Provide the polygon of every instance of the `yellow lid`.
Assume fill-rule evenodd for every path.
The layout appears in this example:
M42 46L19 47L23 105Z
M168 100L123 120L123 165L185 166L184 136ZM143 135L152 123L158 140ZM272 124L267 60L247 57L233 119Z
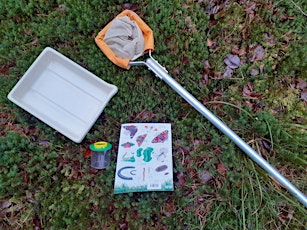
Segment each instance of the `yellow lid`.
M102 141L98 141L100 142L96 142L90 145L90 149L93 151L105 151L111 149L112 145L110 143Z

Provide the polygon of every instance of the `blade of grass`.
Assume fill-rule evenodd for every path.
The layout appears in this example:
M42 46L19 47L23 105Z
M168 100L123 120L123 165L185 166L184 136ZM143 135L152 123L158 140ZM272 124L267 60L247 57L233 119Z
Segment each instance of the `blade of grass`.
M271 143L271 151L273 151L274 147L273 137L271 128L268 121L265 119L264 119L267 125L270 137Z
M222 101L210 101L208 102L204 102L205 106L207 104L224 104L230 106L231 106L238 109L243 112L247 114L250 118L254 120L255 119L257 119L253 117L253 115L246 110L238 106L231 103L226 102Z
M258 229L258 214L257 210L259 209L257 206L257 202L255 198L256 197L257 197L255 193L254 186L254 182L253 184L252 178L253 177L249 176L249 182L252 194L253 200L253 207L249 209L252 210L256 208L256 211L252 212L251 215L251 216L256 215L255 220L255 229ZM253 163L250 159L248 159L250 164L252 165L253 171L256 176L256 173ZM261 197L261 201L260 203L262 202L262 198ZM260 189L261 191L261 188Z
M275 190L277 193L290 203L301 212L306 214L304 215L307 216L307 211L300 203L295 200L290 199L289 197L284 194L284 191L279 190Z
M254 163L250 158L249 160L252 166L255 176L259 190L260 194L260 202L257 209L252 213L252 215L256 214L260 208L262 204L263 198L263 193L262 188L260 184L259 177L258 178L257 172L255 168Z
M287 124L287 125L300 128L305 129L307 130L307 125L295 124Z
M241 196L241 211L242 219L243 229L245 230L246 228L246 221L245 217L246 219L245 212L245 200L247 196L247 192L245 195L245 185L244 181L245 171L243 167L242 175L242 179Z

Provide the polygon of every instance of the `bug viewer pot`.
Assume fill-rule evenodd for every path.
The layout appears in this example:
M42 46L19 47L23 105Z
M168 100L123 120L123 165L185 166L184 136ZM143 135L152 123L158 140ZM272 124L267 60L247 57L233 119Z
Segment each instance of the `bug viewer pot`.
M112 146L110 143L102 141L98 142L97 142L90 145L91 155L91 167L95 168L96 169L103 169L109 166L110 164L110 153Z

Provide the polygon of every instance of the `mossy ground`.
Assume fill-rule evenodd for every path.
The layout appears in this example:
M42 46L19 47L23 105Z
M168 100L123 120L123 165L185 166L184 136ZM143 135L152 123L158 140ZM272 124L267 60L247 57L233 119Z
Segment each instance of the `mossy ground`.
M146 68L134 67L127 71L118 68L107 59L95 44L94 37L106 24L125 8L134 9L154 31L155 45L154 57L167 68L173 77L228 125L303 192L307 192L307 178L306 99L302 96L307 87L303 84L306 80L306 2L302 0L258 1L138 1L127 3L123 1L73 0L40 0L18 1L9 0L0 4L0 65L1 69L0 84L2 88L0 92L0 226L4 229L30 229L34 227L48 229L304 229L307 225L307 211L298 201L254 163L228 139L163 82L156 78ZM7 94L46 46L54 48L106 81L117 86L119 91L111 101L81 144L75 144L7 100ZM175 191L113 195L114 174L120 125L129 122L172 122ZM114 145L111 166L103 171L96 171L90 168L89 160L83 158L83 153L91 142L105 139ZM227 54L237 55L241 62L239 68L235 69L230 77L222 77L226 70L224 60ZM256 47L260 47L261 53L255 56Z

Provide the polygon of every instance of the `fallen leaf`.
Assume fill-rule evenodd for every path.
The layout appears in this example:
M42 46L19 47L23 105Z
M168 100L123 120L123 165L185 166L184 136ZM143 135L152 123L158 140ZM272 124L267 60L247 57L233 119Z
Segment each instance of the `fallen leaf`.
M0 69L0 74L4 75L10 70L9 66L4 65L4 67L3 65Z
M264 48L260 45L259 45L255 48L254 52L253 57L252 55L251 61L254 62L260 61L265 59L266 55Z
M264 148L268 151L272 150L271 149L271 144L265 140L263 140L262 139L261 144L263 147Z
M252 109L254 108L254 103L251 102L247 100L245 102L247 105L248 106Z
M295 88L297 89L301 89L302 90L307 88L307 82L299 78L300 79L297 79Z
M243 91L243 96L246 98L252 99L256 99L256 100L261 98L261 95L256 93L253 88L253 84L250 82L248 82L245 86L244 84Z
M233 55L237 55L239 52L239 48L236 44L235 46L232 46L231 51L231 52Z
M30 180L30 178L29 173L25 172L24 173L24 179L25 183L27 183L28 184Z
M92 204L91 207L91 213L93 213L97 214L99 210L99 206L94 204Z
M257 69L252 69L250 72L251 75L254 76L259 74L259 70Z
M263 102L260 102L255 104L254 103L253 108L254 112L257 113L263 110L266 106L267 105Z
M41 140L40 142L39 140L39 145L45 147L46 148L50 147L51 143L47 140Z
M293 16L289 16L285 14L283 14L280 19L281 22L284 22L288 20L293 20L296 18Z
M0 209L5 209L10 207L11 206L11 202L10 202L7 200L3 200L1 201L0 202Z
M212 39L208 38L207 39L207 46L209 47L213 46L214 42Z
M33 46L38 46L38 41L39 39L37 37L33 39L31 43Z
M87 147L84 152L83 154L84 158L88 158L91 157L92 153L89 147Z
M178 180L180 185L185 186L186 182L185 175L183 172L178 172L177 175Z
M128 224L125 222L121 223L119 223L119 229L128 229Z
M234 69L238 68L240 65L240 58L236 55L234 55L228 54L224 60L224 62L229 68Z
M280 12L280 9L276 7L273 9L273 14L271 15L275 15Z
M246 50L244 49L239 49L239 51L238 55L241 56L245 55L246 54Z
M253 86L251 82L248 82L245 86L244 84L243 91L243 96L246 97L250 96L253 92Z
M156 118L156 115L150 111L146 110L144 110L139 114L136 116L143 120L151 120Z
M271 46L275 46L276 44L274 41L274 35L270 34L271 33L266 33L265 35L265 39L264 40L266 41L267 45Z
M42 227L41 221L36 213L33 217L33 221L34 229L37 230L41 229Z
M31 32L30 31L25 29L24 32L25 35L30 36L31 34Z
M227 170L226 166L222 163L219 163L217 166L217 170L220 175L225 176L227 171Z
M192 18L189 16L185 18L185 25L187 26L191 26L193 23Z
M233 70L229 67L227 65L226 70L223 75L223 78L231 78L232 76Z
M295 212L287 207L284 207L282 211L278 214L278 217L281 222L285 224L285 223L290 221L293 217L293 213Z
M194 139L193 144L194 150L196 150L199 146L201 143L202 142L198 139Z
M293 38L293 34L292 36L293 32L294 31L289 30L291 31L286 32L283 37L284 37L285 40L288 44Z
M134 3L123 3L125 4L121 4L121 6L123 9L127 9L133 11L137 10L138 8L138 4Z
M206 170L202 172L198 175L199 179L201 179L201 181L205 184L210 181L213 177L211 173L208 171Z
M220 20L215 20L213 15L212 18L213 18L212 20L210 15L209 27L210 26L211 27L218 23L219 21Z
M248 14L254 14L254 11L256 7L256 3L254 2L252 2L244 11Z
M263 73L264 69L264 64L263 64L259 66L260 73Z
M220 10L220 6L216 5L217 6L212 6L208 5L206 8L206 13L210 15L214 15L215 14Z
M65 4L62 4L58 5L58 6L56 10L59 11L65 11L66 8Z
M190 8L191 7L187 4L183 3L181 3L181 6L185 8L186 9Z
M190 63L190 61L188 57L184 56L183 56L181 61L182 61L183 64L186 65Z
M207 60L206 59L203 63L204 69L206 74L209 74L211 66L210 65L209 61Z
M222 186L222 185L221 181L216 178L214 178L214 182L217 188L221 188Z
M180 75L180 69L181 68L177 67L175 68L170 71L173 76L176 76Z
M231 45L233 43L233 39L232 41L233 37L231 36L227 36L223 38L225 39L224 40L227 44ZM228 25L232 26L236 23L231 24L233 23L231 23Z
M215 79L220 79L224 78L222 73L221 72L215 73L217 72L214 72L213 77Z
M170 214L175 212L176 208L171 199L166 203L166 209L169 214L170 212Z
M202 87L206 87L210 82L210 78L209 78L208 74L204 73L202 76L202 79L201 77L200 82Z
M177 50L177 46L175 40L174 41L174 36L167 36L166 39L167 48L171 51L175 51Z
M113 203L110 202L108 206L108 212L111 213L115 211L116 209L116 208Z
M231 50L231 54L241 56L245 55L246 53L245 49L240 48L236 45L232 47Z
M307 102L307 90L305 90L301 92L301 97L299 97L303 100L305 101L303 102Z

